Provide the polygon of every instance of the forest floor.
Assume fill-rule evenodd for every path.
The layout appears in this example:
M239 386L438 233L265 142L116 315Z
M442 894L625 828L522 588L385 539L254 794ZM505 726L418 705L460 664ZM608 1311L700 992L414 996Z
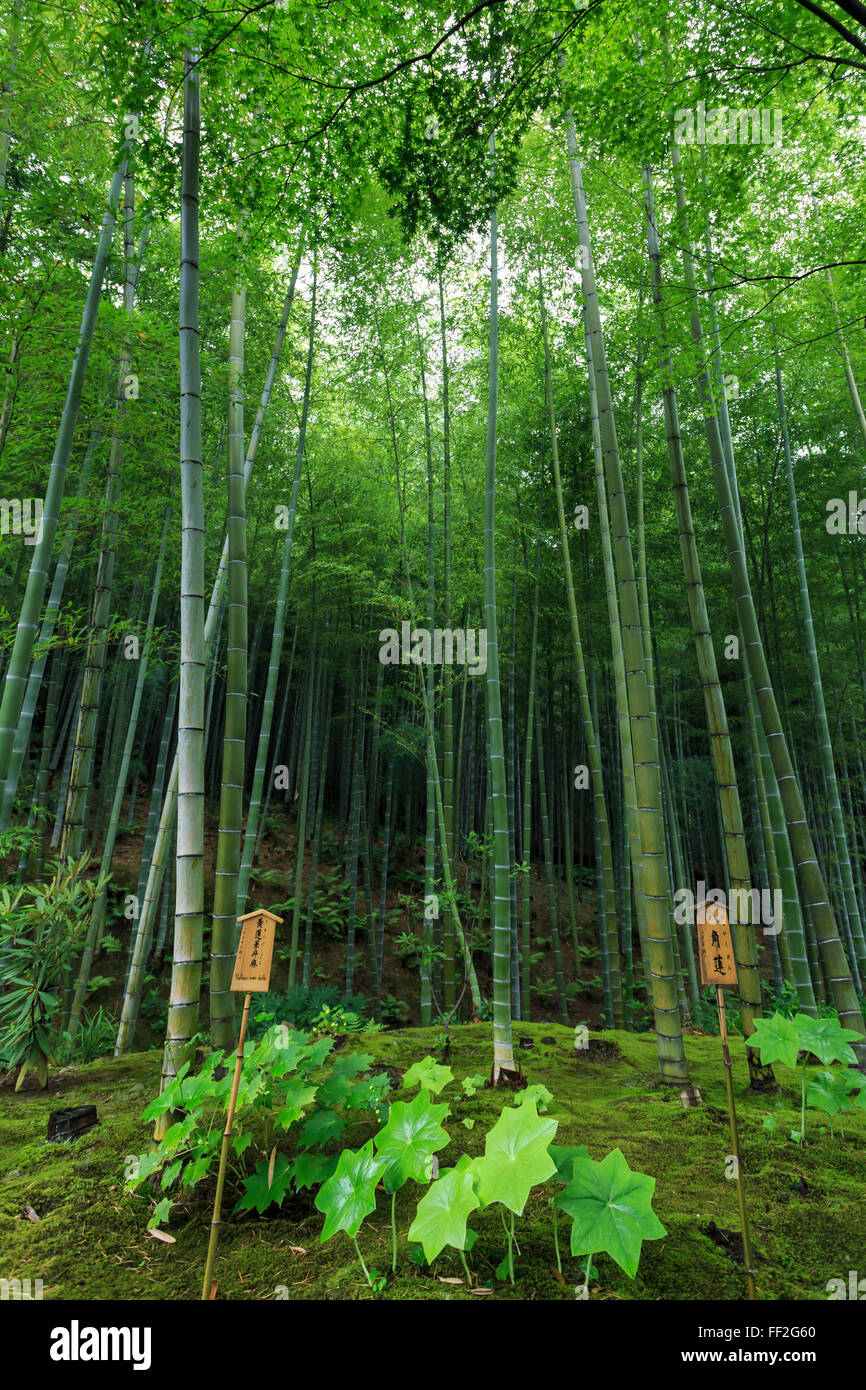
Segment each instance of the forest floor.
M147 1149L151 1134L140 1113L158 1089L161 1053L155 1050L52 1072L47 1091L0 1089L0 1275L43 1280L45 1299L194 1299L200 1297L214 1184L203 1185L174 1207L168 1229L175 1242L168 1245L146 1232L151 1201L124 1193L126 1159ZM686 1051L692 1079L702 1092L703 1104L684 1110L677 1089L658 1084L655 1036L593 1031L589 1051L575 1051L572 1029L542 1022L514 1024L515 1042L527 1081L543 1083L553 1095L548 1114L559 1122L556 1144L585 1144L596 1160L618 1146L632 1168L657 1178L653 1205L668 1235L646 1243L633 1281L607 1256L597 1256L591 1299L741 1299L744 1292L735 1183L724 1176L730 1143L719 1038L687 1033ZM732 1039L734 1080L759 1299L826 1300L828 1280L866 1271L866 1223L862 1217L866 1177L866 1111L845 1115L845 1135L831 1135L821 1112L807 1110L807 1144L798 1147L788 1136L799 1123L799 1074L777 1065L778 1095L749 1093L743 1042ZM496 1206L471 1216L478 1238L470 1257L475 1287L469 1289L456 1251L446 1248L432 1267L412 1262L406 1236L421 1189L409 1181L398 1195L399 1264L391 1275L388 1200L380 1192L377 1212L360 1227L359 1242L365 1263L386 1278L377 1296L389 1299L573 1299L582 1280L581 1263L567 1252L570 1218L561 1214L562 1274L556 1268L549 1183L533 1190L517 1228L516 1285L495 1277L507 1243ZM373 1296L344 1233L321 1245L322 1218L309 1191L289 1198L271 1213L229 1216L236 1194L228 1182L216 1272L219 1299L369 1299ZM491 1069L492 1026L481 1022L452 1028L448 1061L456 1078L437 1099L448 1101L450 1145L438 1155L443 1167L483 1150L484 1135L514 1091L484 1088L464 1097L459 1080ZM429 1053L441 1057L442 1030L406 1028L358 1038L348 1044L374 1056L399 1081L402 1070ZM100 1123L74 1142L44 1142L51 1110L96 1104ZM376 1128L366 1117L346 1132L347 1144L362 1144Z

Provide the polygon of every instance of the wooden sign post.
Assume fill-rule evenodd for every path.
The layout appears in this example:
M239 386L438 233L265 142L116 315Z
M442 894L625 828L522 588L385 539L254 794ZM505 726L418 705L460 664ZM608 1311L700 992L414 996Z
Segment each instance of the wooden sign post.
M230 989L235 992L244 991L245 997L236 1054L235 1070L222 1143L215 1200L202 1293L202 1301L209 1301L215 1294L212 1278L221 1219L221 1205L224 1187L228 1152L243 1060L243 1056L252 992L267 991L269 983L276 925L284 919L262 908L236 919L243 925Z
M724 1065L732 1148L736 1167L735 1176L743 1242L743 1252L749 1300L755 1300L755 1281L751 1258L750 1239L741 1167L738 1132L732 1078L732 1068L728 1040L723 988L737 985L737 971L726 907L717 902L704 902L696 906L696 916L701 984L715 984Z

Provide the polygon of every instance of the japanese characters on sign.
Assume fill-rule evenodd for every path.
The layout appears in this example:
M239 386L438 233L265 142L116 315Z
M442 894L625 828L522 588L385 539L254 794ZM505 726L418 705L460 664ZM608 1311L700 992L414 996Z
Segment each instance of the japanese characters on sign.
M718 902L704 902L696 906L696 915L701 983L725 986L735 986L738 981L730 928L725 907Z
M276 924L283 920L267 910L257 910L237 919L243 924L230 990L246 992L266 991L269 985Z

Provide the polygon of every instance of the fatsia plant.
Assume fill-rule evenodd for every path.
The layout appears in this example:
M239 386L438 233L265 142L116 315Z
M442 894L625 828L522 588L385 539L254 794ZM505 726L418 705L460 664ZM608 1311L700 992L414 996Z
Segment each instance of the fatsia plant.
M858 1071L847 1068L841 1072L824 1071L818 1074L810 1083L807 1090L806 1101L807 1105L822 1110L829 1117L831 1134L833 1133L833 1117L855 1107L866 1109L866 1078ZM840 1119L840 1128L844 1138L844 1129Z
M433 1106L427 1091L423 1087L411 1103L396 1102L391 1107L387 1123L373 1139L379 1158L388 1162L382 1180L385 1191L391 1195L392 1271L397 1271L397 1237L395 1211L396 1193L410 1178L427 1184L432 1178L433 1155L448 1144L450 1138L440 1124L449 1112L447 1104Z
M570 1157L571 1179L558 1199L559 1205L572 1217L571 1250L574 1255L587 1255L586 1274L582 1296L587 1297L589 1273L594 1254L608 1253L632 1279L637 1271L643 1240L659 1238L667 1233L651 1206L655 1183L654 1177L632 1171L621 1151L616 1148L598 1163L585 1154L574 1154Z
M574 1160L579 1157L587 1157L588 1153L586 1146L565 1146L550 1145L548 1150L556 1166L554 1182L561 1185L567 1185L572 1181ZM550 1199L553 1218L553 1231L555 1255L559 1272L562 1273L561 1253L559 1244L557 1192Z
M474 1160L474 1175L481 1204L501 1203L509 1212L507 1265L510 1282L514 1283L513 1247L514 1243L514 1216L522 1214L532 1187L545 1181L555 1173L556 1165L547 1149L556 1132L559 1122L538 1116L535 1100L531 1099L519 1107L506 1107L485 1138L485 1154Z
M322 1243L339 1231L344 1230L353 1242L363 1273L372 1288L372 1279L361 1254L357 1239L357 1233L364 1218L376 1209L375 1190L378 1182L388 1166L388 1159L374 1156L372 1138L359 1150L344 1150L340 1156L334 1173L320 1188L315 1199L315 1205L327 1217L320 1239Z
M759 1020L754 1037L749 1043L758 1048L763 1063L780 1061L785 1065L796 1069L801 1053L801 1128L791 1132L791 1137L799 1143L805 1142L805 1112L807 1101L807 1067L809 1054L813 1055L826 1067L837 1061L856 1066L858 1058L849 1044L861 1036L853 1030L843 1027L835 1016L814 1018L800 1012L789 1019L778 1011L769 1018Z
M472 1158L463 1154L454 1167L443 1170L418 1203L416 1214L408 1234L410 1240L421 1242L425 1259L430 1264L447 1244L458 1250L468 1279L471 1285L471 1275L466 1263L464 1251L470 1249L476 1234L467 1229L468 1216L480 1207L481 1201L476 1190Z

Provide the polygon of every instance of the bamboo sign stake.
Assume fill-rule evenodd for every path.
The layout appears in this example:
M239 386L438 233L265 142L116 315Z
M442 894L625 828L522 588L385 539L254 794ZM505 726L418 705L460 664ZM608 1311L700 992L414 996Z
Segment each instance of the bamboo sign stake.
M229 1145L242 1068L244 1049L252 992L266 991L269 983L276 925L284 920L264 909L248 913L237 919L243 925L231 985L231 991L246 991L236 1054L235 1069L222 1143L215 1199L202 1292L202 1301L209 1301L215 1294L212 1278L221 1219L221 1206L225 1180Z
M750 1239L740 1158L738 1131L732 1079L732 1066L729 1047L723 989L737 984L737 972L726 908L717 902L703 902L696 907L696 914L701 984L715 984L724 1065L732 1150L735 1163L735 1176L743 1242L743 1253L749 1300L755 1300L755 1281L751 1258Z

